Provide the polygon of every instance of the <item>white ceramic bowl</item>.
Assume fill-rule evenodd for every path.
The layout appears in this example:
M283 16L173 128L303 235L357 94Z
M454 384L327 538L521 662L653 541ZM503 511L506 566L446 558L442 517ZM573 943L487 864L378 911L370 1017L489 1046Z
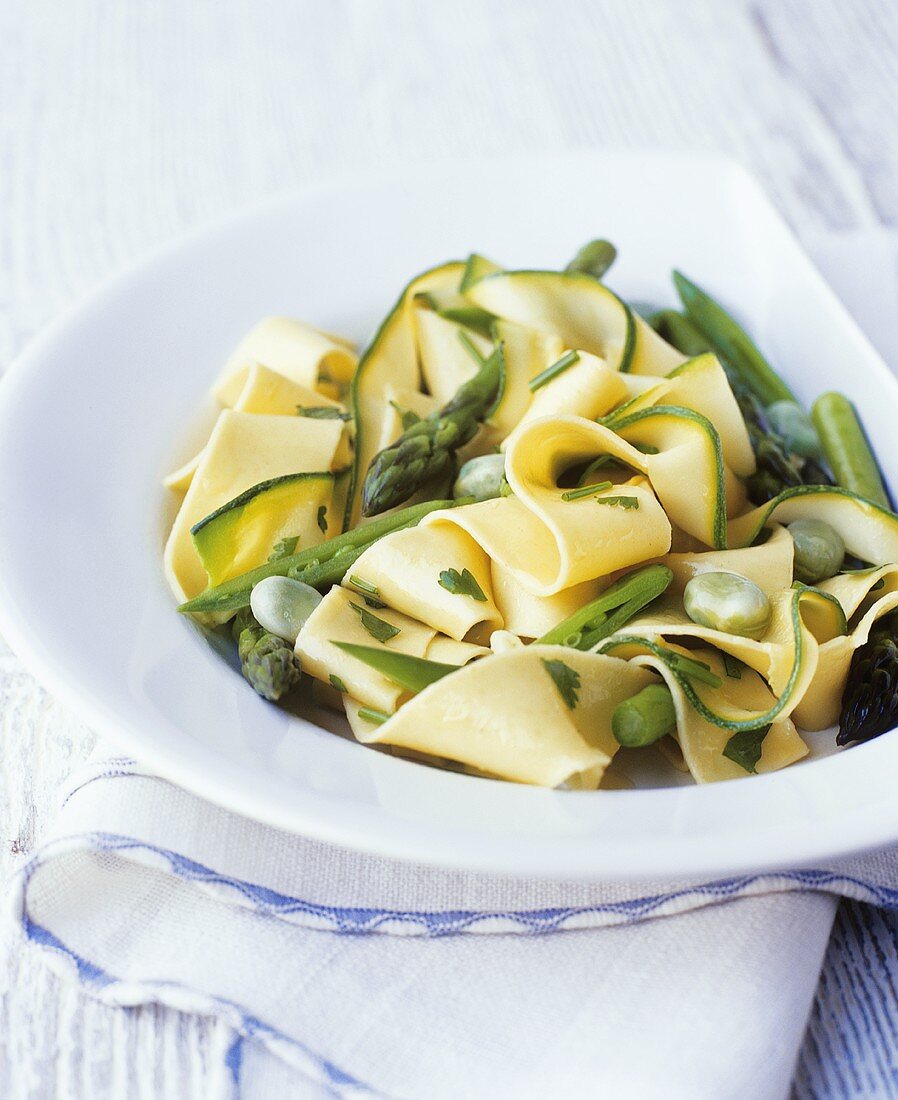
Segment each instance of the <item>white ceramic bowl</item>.
M736 165L714 158L646 154L554 155L444 166L317 187L207 229L149 257L61 319L20 358L0 385L0 627L28 666L89 723L174 781L220 804L278 827L398 857L507 873L608 879L721 874L804 864L898 839L898 734L831 756L832 734L815 736L812 759L779 773L716 785L585 793L552 791L445 773L374 752L261 702L174 606L161 571L161 548L172 510L159 479L200 440L212 417L196 418L207 388L236 339L264 314L288 314L364 339L412 272L476 249L511 266L558 266L593 235L609 236L620 248L611 283L629 298L672 302L668 272L676 265L738 310L798 394L806 400L831 387L848 391L857 404L887 476L898 485L898 384L810 264L756 185Z

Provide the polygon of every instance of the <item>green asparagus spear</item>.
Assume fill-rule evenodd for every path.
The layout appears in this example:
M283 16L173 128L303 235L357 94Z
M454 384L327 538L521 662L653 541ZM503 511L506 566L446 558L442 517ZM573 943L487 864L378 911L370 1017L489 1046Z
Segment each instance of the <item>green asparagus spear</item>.
M890 510L891 504L882 480L876 460L867 441L863 428L851 403L842 394L831 392L818 397L812 408L812 418L827 460L838 484Z
M602 239L596 239L581 247L575 256L567 265L565 269L565 273L584 273L600 281L615 260L617 255L616 247L609 241Z
M870 740L898 726L898 614L893 613L879 620L874 626L866 643L858 648L853 655L842 700L837 745L843 746L850 743Z
M362 492L362 515L367 516L377 515L404 502L426 483L450 470L454 452L473 438L491 405L499 384L503 368L503 350L500 342L475 375L462 385L451 400L435 415L419 422L405 431L396 442L375 455L367 472Z
M655 564L642 567L622 577L608 588L598 597L553 628L537 640L536 644L564 645L584 651L589 650L601 640L619 629L644 607L667 589L672 580L672 573L666 566Z
M249 605L252 588L262 579L273 575L290 576L314 587L338 583L349 568L373 542L394 531L415 526L427 513L443 508L450 508L464 501L438 500L416 505L391 514L364 526L356 528L319 545L267 563L208 590L180 606L179 611L187 613L223 613L237 611Z
M672 731L676 725L676 713L672 696L668 687L661 682L648 685L635 695L619 703L612 715L612 731L616 740L624 747L637 748L648 746Z
M713 351L712 346L706 337L687 316L675 310L669 309L661 309L650 314L647 318L648 323L661 337L683 354L692 357Z
M779 400L796 401L795 396L783 380L779 377L743 328L711 297L679 272L673 271L673 280L689 319L706 337L716 352L729 363L765 406Z
M299 682L301 674L300 666L291 647L281 638L265 630L255 619L250 611L245 608L236 618L232 628L234 637L238 644L238 651L243 675L258 694L269 701L277 702L294 689Z

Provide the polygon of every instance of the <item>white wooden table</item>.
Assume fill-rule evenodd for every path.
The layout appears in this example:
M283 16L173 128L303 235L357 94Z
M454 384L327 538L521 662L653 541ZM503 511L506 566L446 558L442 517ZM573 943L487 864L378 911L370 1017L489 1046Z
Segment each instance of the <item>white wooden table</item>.
M44 324L98 280L150 247L202 221L325 174L419 159L540 148L652 145L727 151L753 169L799 234L898 222L898 4L893 0L458 0L164 0L151 4L91 0L0 2L0 366L5 365ZM203 1097L208 1051L224 1037L217 1025L150 1008L124 1012L97 1005L47 973L35 959L12 956L0 968L0 1093L1 1097ZM42 691L0 640L0 870L13 869L30 853L53 809L55 787L91 748L93 736ZM843 938L890 934L848 909L835 930ZM834 994L824 989L817 1014L838 1010Z

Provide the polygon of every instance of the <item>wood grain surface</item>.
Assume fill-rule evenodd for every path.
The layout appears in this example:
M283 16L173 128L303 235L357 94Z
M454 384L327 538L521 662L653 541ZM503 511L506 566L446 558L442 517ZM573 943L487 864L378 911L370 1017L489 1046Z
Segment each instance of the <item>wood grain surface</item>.
M800 234L898 223L898 3L888 0L458 0L450 4L413 0L65 0L0 1L0 368L44 325L98 281L151 246L252 201L328 174L447 157L535 148L647 146L725 151L745 162ZM227 1039L220 1024L153 1009L115 1010L95 1004L45 971L36 959L8 950L0 970L0 1096L7 1098L204 1097L210 1050ZM92 735L41 690L0 641L0 870L8 872L28 856L53 812L55 787L91 748ZM854 936L859 918L853 909L841 917L836 935ZM816 1014L834 1011L824 989ZM822 1056L806 1046L802 1061Z

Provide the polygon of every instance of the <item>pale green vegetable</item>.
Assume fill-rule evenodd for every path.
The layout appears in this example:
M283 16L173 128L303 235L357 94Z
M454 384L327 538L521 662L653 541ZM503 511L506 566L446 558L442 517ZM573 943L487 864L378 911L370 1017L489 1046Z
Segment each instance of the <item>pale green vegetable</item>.
M316 589L300 581L285 576L270 576L258 582L251 591L250 604L254 617L265 630L294 644L299 633L305 623L323 598Z
M471 459L462 465L452 490L453 499L472 498L474 502L497 498L502 495L502 484L504 476L505 458L504 454L488 454Z
M835 529L825 522L814 519L795 520L787 526L794 543L794 576L798 581L811 585L832 577L841 570L845 554L845 545L843 539Z
M765 411L771 427L781 437L792 452L804 458L820 459L821 450L820 440L809 415L797 402L786 400L779 400L768 406Z
M676 713L672 696L667 684L658 683L648 685L635 695L621 702L612 713L612 732L618 743L625 747L636 748L648 746L672 731L676 725Z
M693 622L720 631L746 637L758 638L762 636L770 623L771 607L768 598L761 588L752 581L737 574L724 572L707 572L694 577L687 583L684 594L684 606L686 613Z

